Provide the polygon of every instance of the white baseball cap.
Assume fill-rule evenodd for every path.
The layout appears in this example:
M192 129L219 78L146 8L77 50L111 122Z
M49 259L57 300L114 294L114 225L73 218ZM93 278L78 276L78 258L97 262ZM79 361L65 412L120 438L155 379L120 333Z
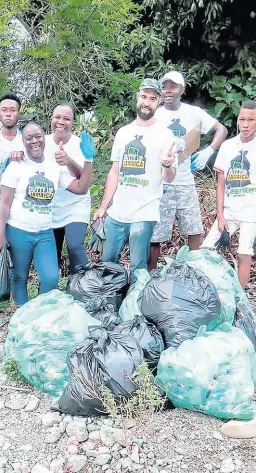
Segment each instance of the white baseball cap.
M185 81L184 77L181 72L177 71L171 71L167 73L166 73L161 80L161 84L162 84L168 80L173 82L178 85L180 85L183 87L185 87Z

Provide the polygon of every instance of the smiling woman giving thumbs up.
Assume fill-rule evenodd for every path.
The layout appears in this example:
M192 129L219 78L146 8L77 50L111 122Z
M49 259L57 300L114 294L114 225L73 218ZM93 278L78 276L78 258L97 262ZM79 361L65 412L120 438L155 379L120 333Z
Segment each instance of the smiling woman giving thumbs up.
M53 209L53 228L56 242L59 265L60 263L64 237L66 240L70 263L70 273L75 272L76 266L86 264L88 261L85 251L84 242L87 232L87 226L90 220L91 205L90 192L84 195L74 195L63 189L58 189L55 197ZM91 136L87 133L83 133L82 139L72 133L72 127L74 119L74 111L70 105L59 105L54 109L52 117L51 126L53 134L46 136L46 145L47 155L51 156L60 166L67 166L71 174L78 178L80 177L85 160L92 162L95 154L94 144Z

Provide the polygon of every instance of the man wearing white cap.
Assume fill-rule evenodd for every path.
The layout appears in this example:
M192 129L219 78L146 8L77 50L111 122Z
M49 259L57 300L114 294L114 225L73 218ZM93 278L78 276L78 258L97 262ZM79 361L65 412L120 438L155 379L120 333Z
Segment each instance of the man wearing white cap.
M151 242L150 269L156 268L160 250L160 243L171 239L173 224L177 216L180 232L183 235L188 236L188 244L191 249L198 249L200 245L203 228L199 204L192 171L196 171L203 170L209 160L224 141L227 135L227 129L204 110L199 107L181 102L181 98L185 88L185 80L183 74L177 71L172 71L164 75L161 81L162 85L163 106L157 109L155 117L159 122L163 124L173 132L175 136L183 136L192 130L201 123L201 134L206 134L210 133L214 135L210 145L188 158L182 163L178 167L175 179L171 184L164 184L164 193L161 202L161 222L155 226L153 236Z

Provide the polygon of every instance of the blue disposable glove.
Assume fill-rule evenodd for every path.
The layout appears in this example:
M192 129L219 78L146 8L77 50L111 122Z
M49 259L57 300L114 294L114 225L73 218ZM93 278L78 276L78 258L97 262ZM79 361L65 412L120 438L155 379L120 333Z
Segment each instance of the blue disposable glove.
M81 134L80 138L81 138L80 144L80 148L84 156L85 161L92 162L94 159L96 151L95 152L95 147L94 142L92 137L88 132L84 131Z
M193 172L203 170L211 157L214 154L215 150L210 146L209 146L204 149L196 153L191 156L191 169Z

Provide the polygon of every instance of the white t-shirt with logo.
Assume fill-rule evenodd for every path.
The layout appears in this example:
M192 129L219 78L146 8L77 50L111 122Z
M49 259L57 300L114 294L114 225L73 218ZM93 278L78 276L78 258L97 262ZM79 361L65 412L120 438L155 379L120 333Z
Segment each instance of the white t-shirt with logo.
M113 203L108 211L108 215L112 218L123 223L127 223L149 221L160 221L160 216L159 207L163 189L161 160L165 157L175 140L172 132L157 122L150 126L144 127L138 126L135 121L119 129L117 133L114 142L112 150L111 161L119 161L119 177L118 186L113 199ZM173 166L177 168L177 159Z
M230 218L238 221L251 222L256 222L256 138L247 143L242 143L239 135L224 142L221 146L215 162L214 169L218 172L224 173L225 179L225 192L224 207L228 212Z
M47 230L52 227L52 215L53 199L58 187L67 188L75 178L69 173L66 167L60 167L57 163L53 163L49 160L45 159L42 163L36 163L27 158L19 163L15 162L10 163L2 175L1 185L14 189L14 195L7 222L12 226L28 232L37 232Z
M212 129L216 122L216 120L204 110L199 107L184 103L181 103L179 109L174 111L166 109L163 105L157 109L155 116L156 120L171 130L175 136L179 137L183 136L192 130L201 122L201 134L207 134ZM178 166L177 172L174 181L169 185L194 185L194 178L190 168L191 164L191 159L189 156L185 161Z
M91 205L90 190L84 195L77 195L69 192L62 188L59 188L55 196L53 210L53 228L60 228L65 226L70 223L75 222L89 223L90 221ZM80 148L80 139L77 135L72 134L68 142L63 145L64 150L70 158L83 168L84 164L84 157ZM56 144L53 138L53 134L45 136L46 145L45 146L45 155L55 162L55 152L59 150L59 145Z
M2 173L1 171L1 167L4 162L9 158L11 152L18 151L25 151L21 133L17 132L16 136L11 140L6 139L3 135L1 129L0 132L0 178Z

